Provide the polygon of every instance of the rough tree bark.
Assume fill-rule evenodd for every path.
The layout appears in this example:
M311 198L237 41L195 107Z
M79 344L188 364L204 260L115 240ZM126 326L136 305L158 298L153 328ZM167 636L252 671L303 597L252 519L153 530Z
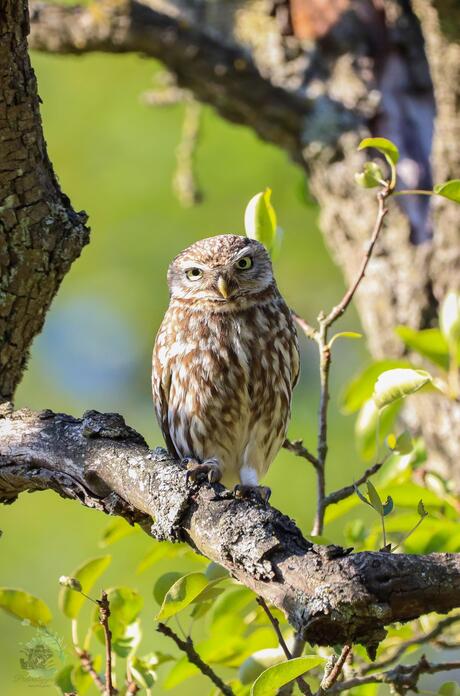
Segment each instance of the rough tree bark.
M14 412L5 405L0 413L0 502L13 502L20 492L47 489L107 513L121 515L131 523L137 522L150 534L159 540L184 541L211 559L227 568L233 576L284 612L288 620L304 639L314 643L331 645L350 641L363 643L372 651L384 637L386 625L415 618L428 611L445 612L460 605L460 554L433 554L426 556L365 552L353 554L337 546L315 546L306 540L292 521L270 506L236 499L219 484L188 485L184 467L161 449L150 452L142 437L126 425L120 415L88 412L80 419L47 411L36 413L25 410Z
M374 133L394 139L402 152L398 175L407 188L430 188L432 183L460 176L459 64L460 8L457 3L433 0L345 0L331 3L337 14L326 21L314 12L315 0L301 3L290 0L226 0L222 2L200 2L133 0L115 4L108 1L98 3L99 13L83 8L56 8L43 3L34 5L31 44L36 49L64 53L83 53L96 50L118 52L135 51L160 59L198 99L213 104L224 117L251 127L262 137L285 149L307 171L310 188L321 206L321 226L329 248L349 281L354 275L373 222L374 208L369 198L354 185L353 173L361 168L364 155L355 151L361 138ZM402 355L403 348L393 330L399 323L422 329L436 324L438 305L448 289L456 289L460 282L460 209L447 201L408 197L392 211L389 225L356 298L372 354L377 358ZM430 449L432 465L445 467L460 484L460 403L432 396L414 402L408 415L413 427L421 430Z
M22 375L31 341L41 329L48 308L65 274L88 240L88 231L85 226L86 215L73 210L67 197L61 191L48 158L42 131L36 82L30 63L27 48L28 17L26 3L12 0L2 3L0 10L0 402L11 397Z

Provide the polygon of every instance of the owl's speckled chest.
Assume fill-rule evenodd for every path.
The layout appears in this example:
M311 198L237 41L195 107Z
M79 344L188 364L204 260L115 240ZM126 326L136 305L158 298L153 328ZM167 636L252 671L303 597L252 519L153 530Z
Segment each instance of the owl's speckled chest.
M228 485L237 481L240 467L250 466L263 475L283 442L289 417L292 388L298 373L297 339L288 308L279 295L268 302L239 311L202 312L176 304L170 306L158 334L154 352L153 387L158 416L163 430L167 432L177 454L182 457L192 455L201 459L217 457L223 465L224 481Z

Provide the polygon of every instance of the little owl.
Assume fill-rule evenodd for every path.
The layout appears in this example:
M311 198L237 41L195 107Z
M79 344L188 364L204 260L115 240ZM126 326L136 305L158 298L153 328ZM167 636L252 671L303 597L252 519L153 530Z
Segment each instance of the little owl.
M170 303L158 333L154 347L152 381L156 414L170 454L183 460L193 481L205 474L211 482L222 480L227 487L234 486L241 496L256 492L267 500L270 490L259 486L259 478L265 474L284 441L290 413L291 395L299 374L299 358L297 338L290 311L278 290L267 251L258 241L235 235L221 235L198 241L179 254L170 265L168 272Z

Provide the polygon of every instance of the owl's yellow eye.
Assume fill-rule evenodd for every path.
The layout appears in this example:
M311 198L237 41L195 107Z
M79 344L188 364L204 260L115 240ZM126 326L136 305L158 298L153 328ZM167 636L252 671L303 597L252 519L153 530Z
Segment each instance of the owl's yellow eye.
M253 261L251 257L250 256L246 256L239 259L236 263L236 267L240 270L246 270L250 269L253 265Z
M194 267L190 268L185 271L186 275L189 280L194 281L199 279L202 278L203 274L202 270L198 268Z

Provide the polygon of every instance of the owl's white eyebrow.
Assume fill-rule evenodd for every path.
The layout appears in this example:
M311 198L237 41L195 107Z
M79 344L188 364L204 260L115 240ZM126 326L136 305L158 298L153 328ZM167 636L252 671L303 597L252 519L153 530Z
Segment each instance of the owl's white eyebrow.
M234 258L233 260L236 261L245 256L251 251L251 246L248 245L239 252L238 253Z
M198 262L195 262L191 259L186 259L184 263L182 264L181 265L181 269L184 270L188 270L192 268L196 268L202 270L209 270L209 267Z

